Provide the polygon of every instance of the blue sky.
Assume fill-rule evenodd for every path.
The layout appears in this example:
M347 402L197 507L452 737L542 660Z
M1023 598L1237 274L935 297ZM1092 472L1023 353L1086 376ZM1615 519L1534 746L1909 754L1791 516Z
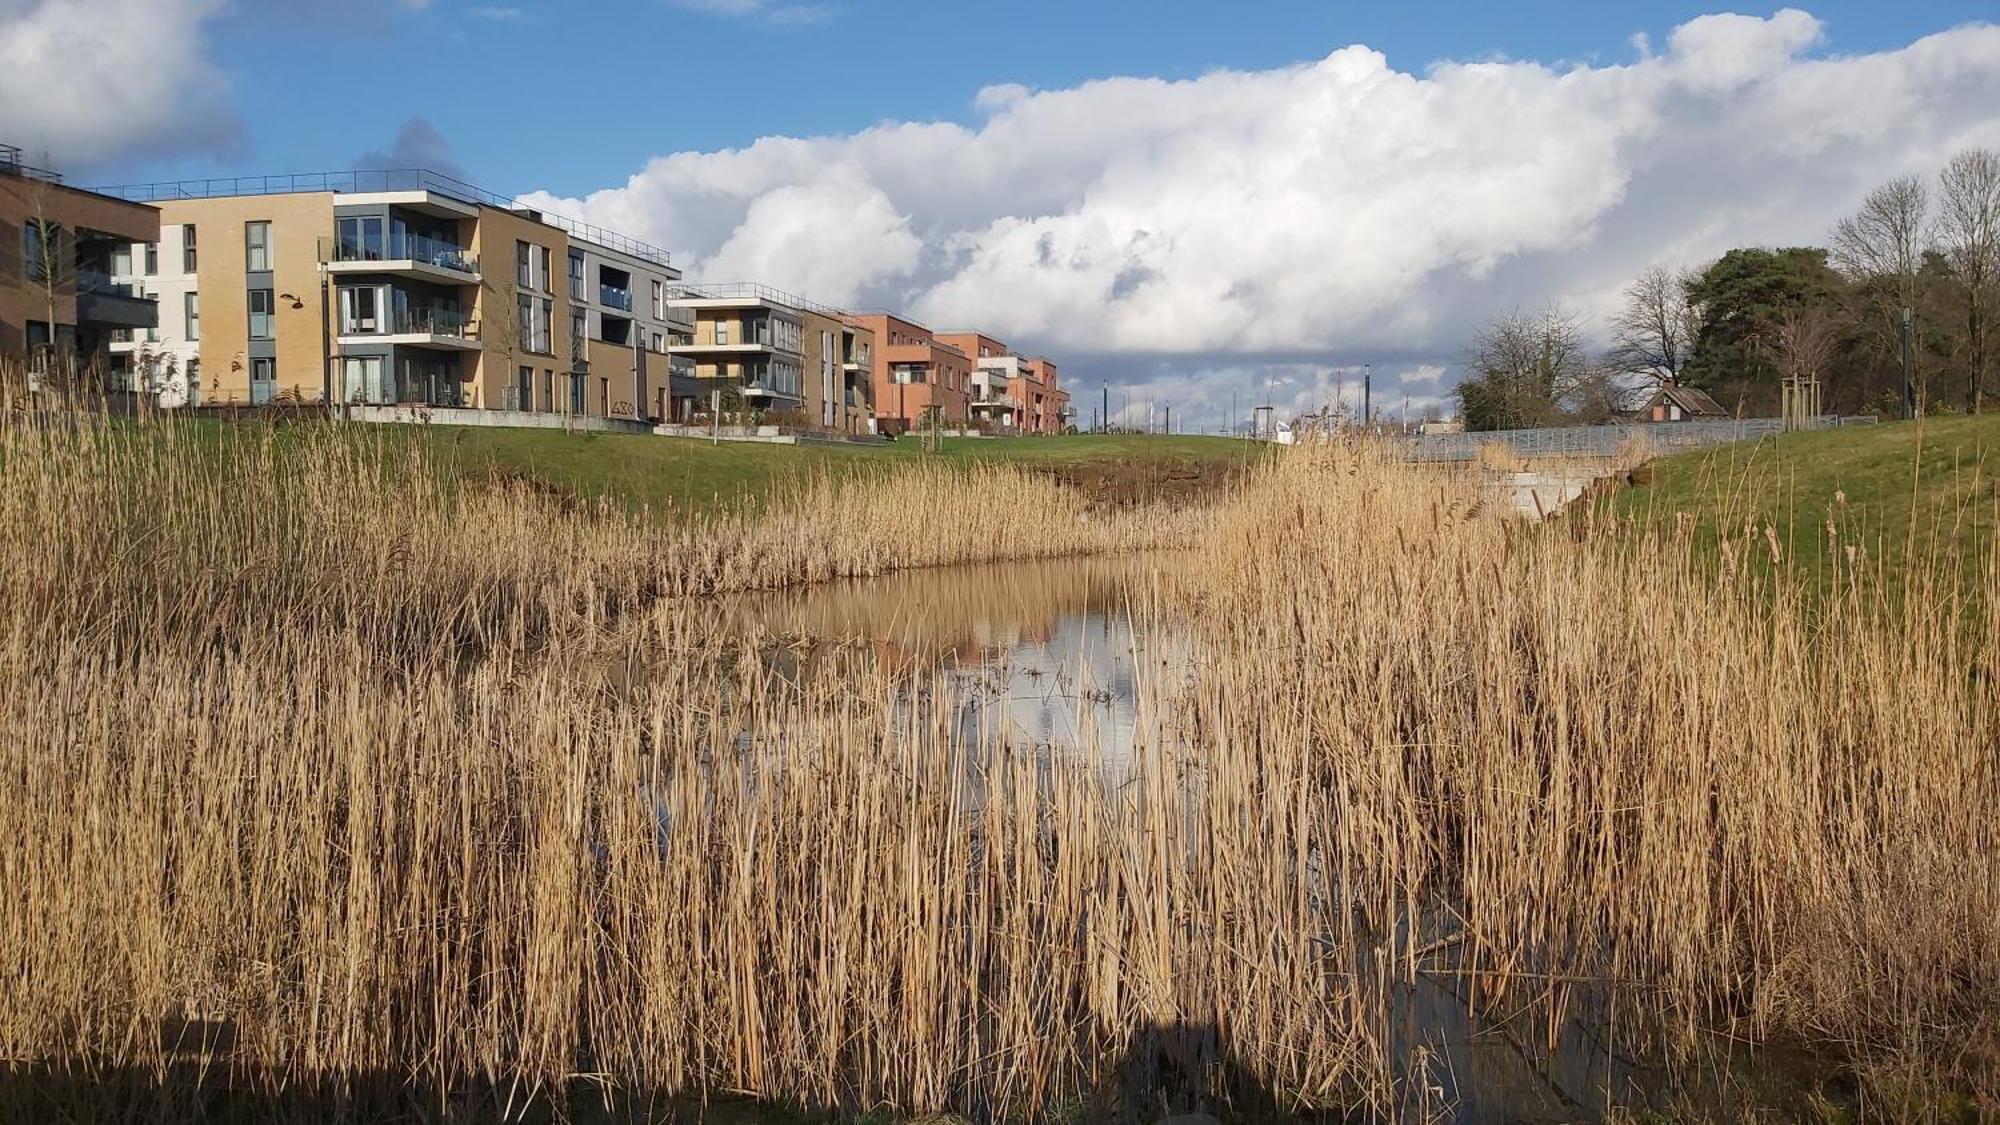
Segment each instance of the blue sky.
M1930 177L1957 150L2000 146L2000 32L1990 0L1800 0L1801 7L1691 2L1263 3L1113 0L976 4L934 0L0 0L0 139L52 156L81 183L425 165L667 248L694 280L763 282L844 307L897 309L939 329L978 329L1057 360L1081 400L1112 384L1140 418L1148 401L1174 401L1176 418L1213 425L1232 399L1316 410L1373 369L1378 402L1441 406L1461 374L1466 341L1499 314L1558 306L1600 342L1630 280L1648 267L1697 268L1734 246L1813 245L1872 188L1900 173Z
M1418 70L1437 60L1502 56L1551 62L1626 60L1635 33L1659 41L1686 19L1714 10L1769 15L1785 4L1609 3L1544 0L1439 3L1344 0L1250 3L1179 0L1038 0L981 4L950 0L833 0L753 5L744 0L681 4L668 0L432 0L420 9L396 0L322 4L307 0L242 0L216 20L212 56L229 81L226 104L244 123L241 144L177 160L150 154L106 161L90 170L101 181L349 168L364 153L385 151L405 119L420 114L438 128L473 181L503 193L538 188L569 196L614 182L659 152L737 148L761 136L847 133L887 119L971 121L978 90L1011 82L1049 90L1109 76L1193 77L1218 68L1257 70L1319 58L1338 47L1360 42L1383 52L1397 69ZM1841 1L1803 4L1824 22L1837 50L1863 53L1993 13L1980 0ZM504 117L490 113L496 99L467 91L511 76L494 63L510 58L574 58L544 71L514 71L520 94Z

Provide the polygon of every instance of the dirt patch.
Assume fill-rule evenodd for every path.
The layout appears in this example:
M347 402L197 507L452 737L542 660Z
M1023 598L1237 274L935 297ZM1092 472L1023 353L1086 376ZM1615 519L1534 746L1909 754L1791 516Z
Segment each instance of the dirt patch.
M1244 476L1249 462L1232 459L1148 459L1142 460L1094 460L1041 465L1021 465L1024 471L1042 474L1078 491L1095 506L1118 507L1163 502L1178 505L1193 505L1216 500Z

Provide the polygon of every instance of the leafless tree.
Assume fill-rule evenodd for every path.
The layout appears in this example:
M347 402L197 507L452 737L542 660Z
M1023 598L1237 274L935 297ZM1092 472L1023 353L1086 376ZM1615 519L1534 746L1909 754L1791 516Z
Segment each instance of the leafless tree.
M1785 311L1774 331L1774 359L1784 387L1783 412L1787 427L1801 428L1819 414L1823 400L1823 380L1838 351L1840 338L1840 322L1832 312L1820 306L1806 306Z
M1614 373L1640 376L1652 387L1677 382L1691 352L1698 329L1698 316L1687 298L1687 273L1656 265L1643 272L1625 291L1626 304L1612 324L1612 345L1605 362Z
M1590 359L1578 319L1557 305L1536 314L1516 311L1500 317L1480 331L1468 351L1467 362L1478 376L1461 384L1457 393L1470 429L1507 429L1556 424L1565 418L1565 408L1597 401L1602 369Z
M1877 338L1887 342L1893 354L1905 315L1913 315L1918 303L1921 264L1930 239L1931 193L1923 180L1911 174L1894 178L1869 193L1856 213L1840 221L1832 233L1829 262L1851 282L1869 283L1877 316L1873 317ZM1921 386L1921 380L1911 371L1912 384Z
M1939 247L1964 293L1969 346L1968 410L1979 412L1989 357L1987 321L1995 288L2000 286L2000 153L1990 149L1972 149L1957 154L1941 173L1937 230Z

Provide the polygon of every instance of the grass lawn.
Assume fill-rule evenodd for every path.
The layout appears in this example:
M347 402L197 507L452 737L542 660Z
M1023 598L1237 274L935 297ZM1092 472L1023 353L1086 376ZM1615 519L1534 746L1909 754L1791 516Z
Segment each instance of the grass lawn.
M652 436L523 429L428 427L411 431L449 455L465 476L497 470L532 479L584 499L604 498L661 512L684 512L724 505L759 504L775 491L809 482L821 474L853 475L931 459L949 464L1009 462L1061 476L1106 501L1126 501L1200 491L1227 479L1264 450L1255 444L1221 437L1098 435L946 440L938 454L926 454L917 438L868 446L772 445L702 441Z
M1746 523L1774 526L1787 554L1803 569L1824 574L1833 554L1858 543L1893 574L1904 570L1907 549L1920 558L1934 551L1977 565L1992 542L1997 508L1990 455L2000 451L2000 414L1977 417L1936 418L1786 435L1664 458L1649 465L1651 481L1618 494L1610 503L1619 515L1672 525L1683 512L1695 517L1699 539L1712 548L1718 531L1739 536ZM1829 520L1838 528L1836 538L1828 535Z

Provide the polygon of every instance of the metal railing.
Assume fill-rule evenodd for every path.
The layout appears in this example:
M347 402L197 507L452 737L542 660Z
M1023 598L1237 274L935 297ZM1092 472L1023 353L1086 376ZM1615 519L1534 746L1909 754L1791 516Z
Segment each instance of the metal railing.
M94 190L138 203L234 196L326 192L340 194L400 191L427 191L465 202L529 214L538 220L598 246L671 269L671 255L663 249L564 215L521 204L519 197L507 197L428 169L383 169L180 180L106 186Z
M1444 462L1477 460L1483 447L1499 445L1525 457L1609 457L1636 446L1662 452L1716 446L1782 432L1783 420L1774 418L1569 427L1415 435L1398 439L1397 446L1405 458L1414 461ZM1875 423L1874 416L1825 416L1814 420L1813 429Z
M632 295L629 289L622 289L606 284L600 284L599 291L599 302L608 307L630 312L632 308Z
M841 309L815 302L795 294L755 282L704 283L697 282L670 282L666 287L667 300L759 300L821 315L836 318L846 315Z
M64 179L62 175L51 170L27 164L24 160L22 149L13 145L0 144L0 174L8 174L55 184L62 184Z
M475 329L472 319L465 314L454 310L418 308L393 311L378 320L381 327L364 327L347 321L340 324L340 335L344 337L358 336L424 334L471 338Z

